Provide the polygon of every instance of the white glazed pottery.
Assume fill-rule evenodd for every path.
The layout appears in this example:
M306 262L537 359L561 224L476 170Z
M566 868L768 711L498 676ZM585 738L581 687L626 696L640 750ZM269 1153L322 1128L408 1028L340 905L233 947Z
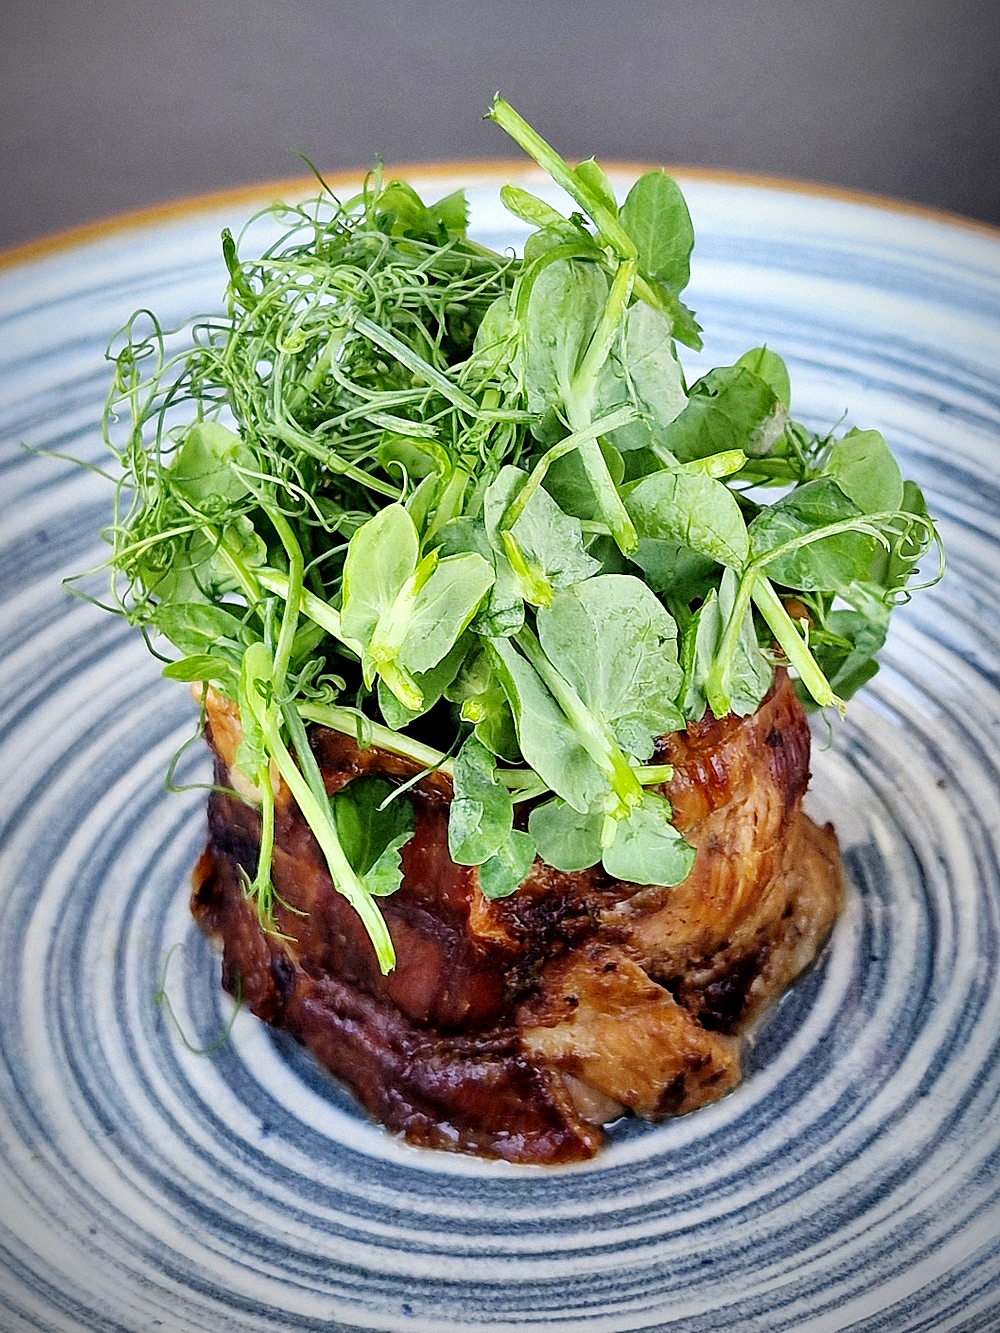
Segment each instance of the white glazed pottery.
M1000 232L881 202L751 180L680 173L698 236L688 298L705 330L705 352L683 357L692 375L766 342L791 365L794 414L817 430L852 424L882 429L938 520L950 558L944 581L897 612L879 676L851 703L846 721L816 721L810 812L837 824L851 881L849 905L820 963L776 1006L757 1035L742 1087L716 1105L657 1127L625 1123L593 1163L562 1169L520 1168L412 1149L387 1136L294 1044L241 1012L225 1037L232 1004L218 986L218 963L188 917L188 876L202 839L207 759L199 743L182 754L169 795L163 775L196 720L185 688L161 679L138 634L62 589L62 577L98 564L111 484L51 453L103 463L98 424L108 380L104 344L137 306L150 306L167 325L218 307L225 280L218 235L260 206L262 194L205 200L22 250L0 267L0 1317L5 1333L341 1330L815 1333L819 1330L986 1330L1000 1326ZM468 181L475 236L500 249L522 236L496 200L503 179L538 187L538 173L471 168L409 173L430 199Z

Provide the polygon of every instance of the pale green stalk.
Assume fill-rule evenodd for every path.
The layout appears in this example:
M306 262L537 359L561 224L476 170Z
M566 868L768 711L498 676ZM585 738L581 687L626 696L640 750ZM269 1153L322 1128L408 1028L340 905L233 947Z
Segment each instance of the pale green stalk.
M731 611L714 658L707 674L705 689L706 699L715 717L725 716L730 710L729 681L734 654L751 600L754 582L758 574L748 570L741 578Z
M452 761L444 753L374 721L354 709L342 706L303 701L297 705L297 710L304 719L346 734L357 736L362 748L373 746L401 756L410 758L427 769L440 771L451 777L453 773Z
M348 644L342 634L340 613L334 607L303 587L299 594L299 605L302 613L341 643ZM289 593L289 578L285 573L271 568L264 568L253 571L261 587L282 597L287 597Z
M609 413L580 430L572 432L547 450L534 465L527 480L511 501L501 519L500 527L508 530L512 528L534 494L542 484L550 466L560 458L572 452L581 446L636 420L638 415L632 406L623 406Z
M616 212L612 212L596 193L592 192L561 156L502 98L496 96L486 116L496 123L565 190L593 221L604 243L613 249L622 260L638 260L637 247L621 223ZM634 281L634 291L658 310L662 308L662 301L641 276L637 275Z
M576 433L585 431L590 424L593 399L599 375L620 332L636 272L636 260L630 259L618 265L604 310L581 361L573 375L565 401L570 425ZM618 492L597 439L583 437L578 447L578 455L593 489L596 501L616 543L624 554L629 555L638 546L638 535Z
M273 678L278 694L284 693L284 683L291 657L298 620L304 575L304 562L301 548L283 514L275 509L267 508L267 513L279 537L289 562L289 569L282 616L278 639L274 654Z
M624 259L636 259L638 250L617 217L596 194L592 192L559 154L501 97L497 95L486 115L500 126L535 161L551 176L590 217L606 241Z
M395 951L385 921L360 877L347 859L333 823L328 800L321 804L289 752L280 734L275 712L270 708L261 708L257 715L265 742L279 772L318 843L326 861L335 887L351 904L364 924L374 947L382 974L390 972L395 964Z
M448 378L393 335L364 316L356 316L352 321L353 327L376 345L389 352L410 370L436 389L449 401L466 412L475 415L478 409L475 401Z
M271 875L275 826L275 801L270 779L269 766L265 761L253 778L260 795L259 811L260 833L257 866L253 882L239 867L244 891L255 903L258 911L258 917L265 929L273 929L273 901L274 893Z
M534 635L526 629L516 635L516 640L570 722L588 754L608 780L611 789L619 803L617 814L623 816L642 800L642 788L624 753L569 683L549 661Z
M841 714L846 710L843 701L836 695L808 647L798 627L784 606L780 598L767 578L759 574L753 582L751 593L754 602L799 679L817 704L822 707L834 705Z

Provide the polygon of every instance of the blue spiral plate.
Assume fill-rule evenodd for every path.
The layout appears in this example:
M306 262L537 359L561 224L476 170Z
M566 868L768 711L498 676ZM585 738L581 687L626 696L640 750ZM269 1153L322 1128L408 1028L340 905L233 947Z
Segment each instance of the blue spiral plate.
M4 1333L277 1330L705 1331L977 1330L1000 1329L1000 492L1000 234L943 217L763 182L683 175L698 238L690 298L708 335L692 373L766 342L790 363L796 415L818 429L849 423L881 428L938 518L950 559L945 580L898 611L879 676L852 702L846 721L817 725L810 811L837 824L851 880L848 906L819 965L779 1002L755 1037L743 1086L717 1104L659 1127L627 1124L594 1162L563 1169L519 1168L409 1149L382 1131L290 1041L232 1007L218 985L218 962L188 918L188 876L202 839L206 760L199 744L182 751L169 794L164 773L193 730L195 713L183 687L163 681L138 635L62 588L64 576L99 565L111 486L60 455L101 463L98 423L108 379L104 343L137 306L151 306L167 325L219 305L224 278L218 233L250 213L261 198L197 203L10 256L0 273L0 1320ZM496 201L497 175L467 171L475 235L501 249L520 237ZM455 188L454 173L417 177L429 196Z

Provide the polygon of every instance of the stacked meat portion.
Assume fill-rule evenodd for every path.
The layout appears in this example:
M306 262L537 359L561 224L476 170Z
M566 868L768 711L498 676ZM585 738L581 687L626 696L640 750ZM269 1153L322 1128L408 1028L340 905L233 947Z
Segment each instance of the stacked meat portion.
M208 844L196 871L193 910L203 929L222 943L224 984L262 1019L295 1035L384 1125L416 1144L532 1163L566 1162L591 1156L602 1143L602 1125L628 1112L653 1120L686 1112L721 1096L739 1081L742 1039L753 1019L812 961L832 926L842 900L840 860L833 830L816 826L801 810L809 773L810 730L790 683L780 671L769 694L753 716L706 720L662 741L654 760L675 766L666 788L678 826L698 850L693 870L678 887L640 887L610 879L601 868L565 874L537 861L526 882L510 898L489 902L479 891L476 869L453 864L446 849L450 783L441 774L426 775L408 790L416 826L403 851L403 886L380 904L395 943L397 967L383 977L361 921L331 884L321 853L286 789L278 789L273 877L278 899L274 932L264 933L241 888L241 870L254 876L260 823L254 803L220 790L210 796ZM409 782L417 772L412 762L316 726L309 739L330 793L362 774ZM209 693L206 725L220 789L240 781L231 768L241 732L233 706Z

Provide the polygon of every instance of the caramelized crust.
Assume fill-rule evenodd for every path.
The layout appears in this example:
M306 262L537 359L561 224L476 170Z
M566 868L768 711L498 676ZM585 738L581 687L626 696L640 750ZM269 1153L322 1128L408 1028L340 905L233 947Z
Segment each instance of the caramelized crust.
M625 1107L649 1119L686 1112L719 1096L739 1081L739 1051L736 1039L706 1032L688 1010L652 979L623 947L596 942L568 953L546 968L540 989L518 1012L523 1043L539 1062L557 1067L603 1095L619 1112Z
M667 788L677 824L698 850L690 876L676 888L640 887L611 880L599 869L567 874L538 862L512 897L491 903L479 892L476 869L454 865L447 853L448 780L440 774L423 776L409 791L416 828L404 851L401 889L380 903L397 952L397 968L384 977L355 911L333 888L315 841L282 784L273 778L276 795L276 933L264 934L240 887L240 870L254 874L260 823L248 784L209 797L209 841L195 876L193 910L202 927L223 945L223 982L267 1022L290 1031L386 1125L414 1143L525 1162L562 1162L591 1156L602 1142L599 1124L627 1111L652 1119L689 1111L722 1095L739 1081L741 1037L755 1017L812 960L834 922L842 897L839 857L833 830L817 828L801 811L809 764L809 729L789 681L782 673L753 717L709 719L661 742L655 759L675 766ZM330 793L362 773L406 782L417 775L413 763L316 726L309 739ZM210 691L205 704L219 787L236 787L233 765L240 734L235 708Z
M672 889L642 889L602 916L606 927L621 926L644 969L682 997L704 1021L729 1032L756 1015L771 996L786 986L816 952L831 927L841 900L839 855L832 829L819 830L800 810L809 775L810 734L806 720L788 679L784 676L752 717L706 720L661 742L659 758L676 766L667 790L677 825L699 852L688 879Z

